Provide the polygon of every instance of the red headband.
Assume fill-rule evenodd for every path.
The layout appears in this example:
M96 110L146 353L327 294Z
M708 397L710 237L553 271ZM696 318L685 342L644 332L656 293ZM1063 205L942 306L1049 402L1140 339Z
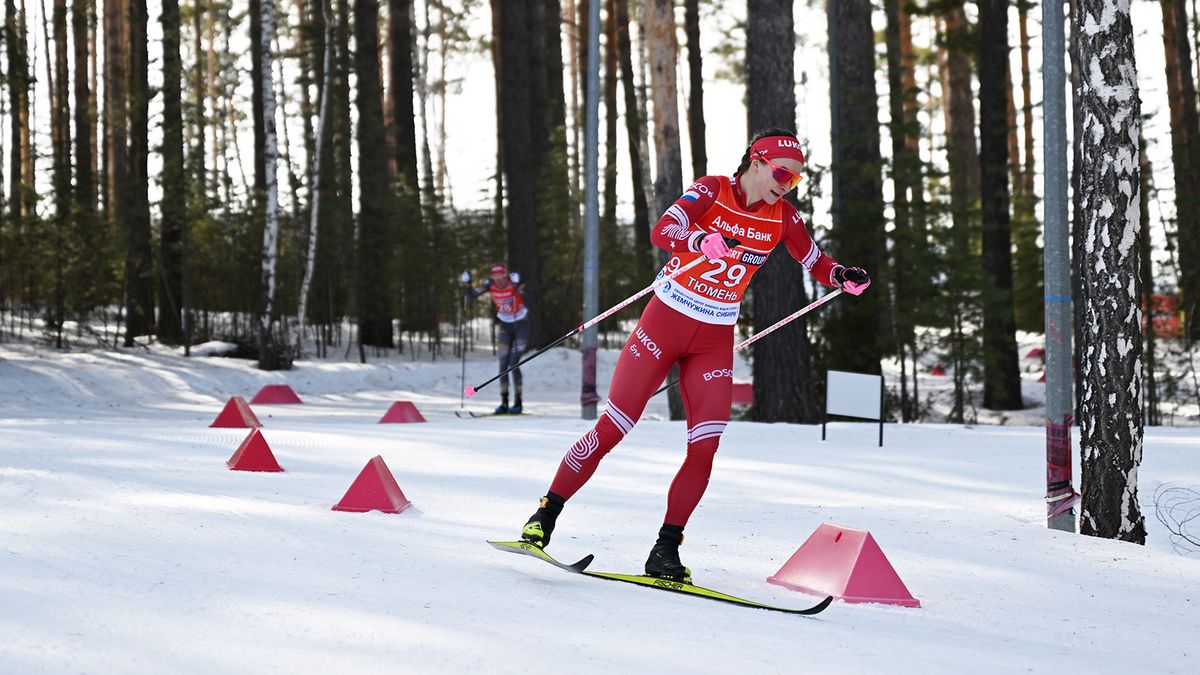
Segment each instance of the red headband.
M490 271L492 275L503 275L507 273L507 267L502 263L497 263L492 266Z
M800 143L796 138L785 136L768 136L755 141L750 148L750 159L775 158L794 159L804 164L805 160L800 147Z

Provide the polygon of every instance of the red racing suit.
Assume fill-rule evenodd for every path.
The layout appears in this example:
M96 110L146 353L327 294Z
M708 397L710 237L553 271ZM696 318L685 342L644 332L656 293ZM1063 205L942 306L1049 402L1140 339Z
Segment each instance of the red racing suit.
M604 456L636 425L651 394L661 385L673 365L679 363L681 393L687 417L687 456L670 487L664 524L684 527L708 485L713 459L729 417L732 392L734 323L751 276L765 263L772 250L781 243L822 284L834 287L833 273L838 264L815 245L793 205L781 200L770 206L761 200L748 208L735 176L706 176L697 180L667 211L652 229L652 243L673 255L658 278L700 257L699 239L715 231L740 242L730 257L703 263L656 290L619 357L605 410L594 427L574 444L563 459L549 490L567 500L587 482Z

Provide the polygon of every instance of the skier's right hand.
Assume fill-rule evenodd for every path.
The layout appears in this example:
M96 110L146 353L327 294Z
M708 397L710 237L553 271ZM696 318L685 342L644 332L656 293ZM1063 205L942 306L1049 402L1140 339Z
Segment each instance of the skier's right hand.
M460 277L460 282L465 285L469 285L472 279L471 275L469 271L463 271Z
M700 251L705 255L708 260L713 261L723 258L731 254L732 250L720 233L713 232L706 235L700 240L699 247Z

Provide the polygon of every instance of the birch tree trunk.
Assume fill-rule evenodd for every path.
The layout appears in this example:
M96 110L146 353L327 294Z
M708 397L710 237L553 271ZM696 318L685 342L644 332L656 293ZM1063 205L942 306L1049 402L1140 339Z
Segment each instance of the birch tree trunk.
M275 31L275 0L259 0L261 33L259 45L263 133L263 156L265 199L265 215L262 246L262 294L259 333L259 369L272 370L288 367L287 361L279 346L276 333L277 311L275 304L278 250L278 190L276 172L278 153L276 133L275 89L273 83L272 48Z
M319 92L320 101L318 119L315 136L313 161L310 176L310 188L311 202L309 212L310 219L305 269L299 293L295 352L297 359L302 356L309 293L315 270L319 230L322 168L325 132L328 121L332 87L334 37L333 25L326 0L318 0L324 20L325 31L324 35L323 78Z
M1082 495L1080 533L1144 544L1146 531L1137 496L1137 475L1142 456L1143 424L1141 405L1141 280L1139 275L1140 199L1139 135L1142 120L1128 0L1080 0L1076 17L1078 60L1083 66L1076 94L1084 133L1074 141L1079 145L1079 177L1084 258L1078 262L1086 291L1083 338L1081 434Z

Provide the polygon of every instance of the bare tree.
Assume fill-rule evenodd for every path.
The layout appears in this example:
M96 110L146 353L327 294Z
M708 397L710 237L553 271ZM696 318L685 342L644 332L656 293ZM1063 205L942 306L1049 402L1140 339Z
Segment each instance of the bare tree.
M1133 34L1128 3L1121 0L1080 0L1076 17L1078 61L1090 65L1081 74L1075 98L1087 133L1075 139L1081 160L1079 173L1085 258L1077 263L1083 278L1085 322L1082 371L1081 448L1081 534L1145 543L1146 530L1138 499L1137 475L1143 449L1143 422L1140 402L1142 346L1138 239L1143 236L1140 215L1140 177L1138 140L1141 124L1141 108L1136 75Z

